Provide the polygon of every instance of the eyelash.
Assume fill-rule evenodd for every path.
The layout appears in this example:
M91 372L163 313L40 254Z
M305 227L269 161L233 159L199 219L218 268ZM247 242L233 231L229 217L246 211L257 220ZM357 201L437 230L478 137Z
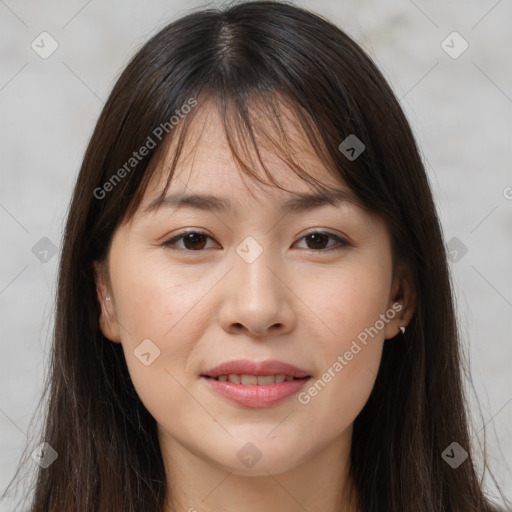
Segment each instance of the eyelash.
M345 239L331 232L319 231L312 231L299 239L302 240L312 235L326 235L333 238L338 242L336 245L322 249L305 249L305 250L318 253L324 253L333 250L340 250L344 248L354 246ZM209 238L213 239L211 236L204 232L196 230L192 230L178 234L163 242L161 245L172 250L191 253L200 253L206 249L200 249L196 250L183 248L173 247L174 244L188 235L193 234L203 235Z

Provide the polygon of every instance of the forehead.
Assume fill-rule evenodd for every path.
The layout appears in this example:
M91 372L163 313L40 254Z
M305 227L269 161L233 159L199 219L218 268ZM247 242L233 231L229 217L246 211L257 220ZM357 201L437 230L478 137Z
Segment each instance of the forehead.
M257 104L250 113L252 131L241 130L228 119L228 134L223 117L210 101L199 105L187 130L167 191L168 195L219 195L230 198L230 204L236 204L237 200L245 200L248 194L253 195L256 200L280 200L293 194L320 193L313 186L297 175L294 168L298 167L326 187L344 191L347 199L357 200L339 175L321 160L292 112L282 103L277 113L263 104ZM164 191L178 146L177 134L171 141L148 186L141 205L143 211L157 201ZM240 164L241 160L254 176L248 175L241 171ZM281 190L270 182L266 172L270 173L273 180L286 190Z

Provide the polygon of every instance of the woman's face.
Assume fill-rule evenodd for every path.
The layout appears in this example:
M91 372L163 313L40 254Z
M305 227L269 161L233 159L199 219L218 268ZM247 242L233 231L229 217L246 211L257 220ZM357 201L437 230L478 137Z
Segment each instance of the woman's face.
M101 321L102 331L111 341L121 343L133 384L142 401L157 422L161 441L175 453L187 452L238 474L282 473L306 462L325 449L349 446L352 423L368 399L378 371L384 339L393 337L410 317L402 302L408 284L397 276L392 283L391 237L383 221L348 202L318 204L322 201L297 201L292 209L287 202L318 193L268 151L262 156L278 182L291 192L249 181L247 187L234 163L217 112L206 107L198 112L192 126L195 137L190 138L166 196L209 195L209 200L190 199L178 207L169 200L158 208L150 206L165 185L165 173L155 174L133 219L115 232L108 258L109 279L104 280L98 272L98 290L103 307ZM346 186L327 172L306 141L290 126L290 133L297 135L295 157L315 176L351 196ZM245 365L212 371L217 366L245 359ZM299 381L291 366L307 375ZM180 238L186 232L197 233Z

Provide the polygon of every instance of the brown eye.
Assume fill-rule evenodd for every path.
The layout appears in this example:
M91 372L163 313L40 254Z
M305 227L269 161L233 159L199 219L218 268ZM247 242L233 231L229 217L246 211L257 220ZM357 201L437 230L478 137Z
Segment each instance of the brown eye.
M208 238L212 238L210 236L204 233L195 231L191 231L177 235L166 241L162 244L163 246L178 250L195 251L200 251L205 248L206 242ZM177 241L182 241L184 247L175 247Z
M314 233L305 237L306 239L312 246L310 244L309 248L316 249L325 249L325 244L328 243L329 237L330 236L323 233Z
M335 234L327 232L313 232L308 234L301 238L301 240L305 240L307 247L305 248L318 252L325 251L333 249L342 248L350 245L347 241ZM327 246L329 239L333 239L336 243Z

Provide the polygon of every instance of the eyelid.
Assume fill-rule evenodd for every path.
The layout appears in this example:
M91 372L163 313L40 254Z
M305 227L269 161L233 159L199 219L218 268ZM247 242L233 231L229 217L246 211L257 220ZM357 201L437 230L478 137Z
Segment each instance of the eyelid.
M355 245L347 240L347 238L329 230L323 230L319 227L300 236L297 241L301 241L308 236L314 234L318 234L330 236L336 240L337 244L324 249L313 249L305 248L304 250L316 253L326 253L332 250L342 249L345 247L354 247ZM200 229L187 229L189 230L182 231L161 243L163 247L173 250L188 253L200 253L204 251L204 249L198 250L190 250L171 246L176 242L180 240L188 234L198 234L203 235L213 240L215 239L206 232Z

